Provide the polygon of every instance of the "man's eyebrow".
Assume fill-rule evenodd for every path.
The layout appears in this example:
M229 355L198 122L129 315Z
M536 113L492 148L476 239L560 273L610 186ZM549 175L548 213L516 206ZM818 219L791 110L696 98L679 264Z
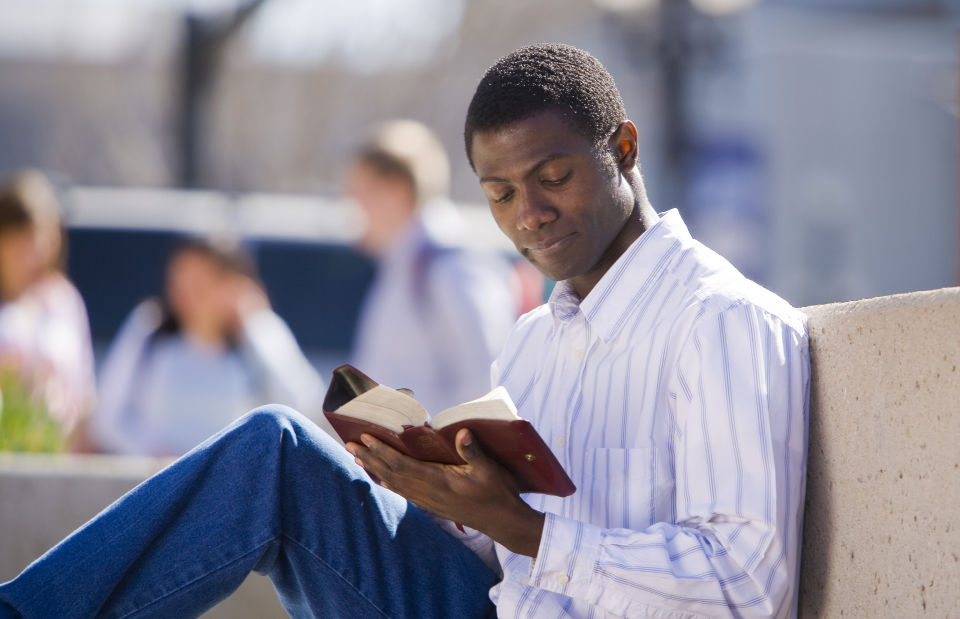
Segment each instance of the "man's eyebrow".
M493 182L494 183L503 183L507 182L506 180L498 177L490 176L484 176L479 179L479 184L489 183Z
M526 171L523 175L525 177L536 172L541 168L551 162L558 159L570 156L570 153L553 153L539 160ZM479 179L479 183L482 184L492 182L499 182L504 183L509 182L509 180L494 176L484 176Z

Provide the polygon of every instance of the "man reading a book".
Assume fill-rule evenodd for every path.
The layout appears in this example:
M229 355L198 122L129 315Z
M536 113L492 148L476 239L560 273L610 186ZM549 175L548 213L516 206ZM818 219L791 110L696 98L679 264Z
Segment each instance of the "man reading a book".
M136 612L169 616L199 612L235 588L251 568L269 574L293 616L514 617L615 617L791 616L795 614L800 522L803 499L809 369L805 318L787 303L746 279L723 259L691 238L678 212L657 213L648 202L637 162L637 135L610 74L588 53L564 45L533 45L502 58L484 74L468 110L465 131L466 151L499 226L526 259L558 283L548 303L519 319L492 370L493 383L507 387L522 417L532 422L578 488L570 497L518 493L516 481L485 453L469 429L458 430L455 445L466 465L443 465L411 459L366 434L346 452L296 414L273 407L254 412L124 498L0 590L0 617L4 602L27 616Z

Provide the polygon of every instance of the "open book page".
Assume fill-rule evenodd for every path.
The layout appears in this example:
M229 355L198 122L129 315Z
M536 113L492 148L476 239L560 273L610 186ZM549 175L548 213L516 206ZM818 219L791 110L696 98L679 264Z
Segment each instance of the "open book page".
M482 397L447 409L435 415L430 422L431 427L439 429L458 422L471 419L500 419L511 421L519 419L516 407L504 386L498 386L490 392Z
M383 385L377 386L361 394L339 407L335 412L338 414L366 420L387 428L395 432L402 432L405 426L422 426L428 420L428 414L421 404L411 396Z

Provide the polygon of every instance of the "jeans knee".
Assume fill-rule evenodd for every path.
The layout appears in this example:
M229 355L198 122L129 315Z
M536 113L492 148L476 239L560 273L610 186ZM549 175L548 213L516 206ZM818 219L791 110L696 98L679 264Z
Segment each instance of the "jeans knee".
M334 431L324 419L319 425L308 417L287 406L279 404L270 404L253 409L235 422L235 429L245 434L255 436L257 441L266 440L275 440L284 435L294 439L293 442L298 444L304 441L316 444L325 450L342 448L342 444L334 436Z
M305 416L290 407L279 404L269 404L253 409L237 420L235 426L256 434L264 434L270 436L275 436L285 431L291 431L296 432L297 426L302 426L310 422Z
M337 470L349 468L354 460L339 443L309 418L289 407L277 404L271 404L254 409L236 422L235 431L239 440L233 443L242 449L259 453L270 452L276 456L282 451L286 452L284 459L287 466L294 468L305 466L322 479Z

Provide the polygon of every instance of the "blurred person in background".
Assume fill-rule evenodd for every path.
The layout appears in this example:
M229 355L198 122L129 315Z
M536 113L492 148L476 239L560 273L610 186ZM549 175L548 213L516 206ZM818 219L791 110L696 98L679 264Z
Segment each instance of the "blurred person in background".
M411 120L394 120L379 126L353 159L347 174L346 192L362 211L367 224L358 244L361 250L378 258L378 271L362 307L354 343L353 364L383 384L412 389L420 402L432 412L484 395L489 390L490 366L520 310L513 287L514 274L505 258L464 247L465 228L454 205L447 199L451 164L439 139L426 126Z
M95 399L95 385L92 348L87 314L81 295L62 272L66 252L58 198L52 184L43 174L35 170L25 170L12 175L0 185L0 369L19 377L34 402L40 405L59 426L66 441L76 436Z
M317 420L323 387L320 378L304 356L288 326L271 310L266 294L255 276L252 258L237 245L203 240L185 240L168 259L164 299L148 299L136 307L122 326L105 359L100 378L100 403L91 423L91 438L98 447L109 452L167 455L182 454L235 419L245 411L268 402L277 402L300 408Z

